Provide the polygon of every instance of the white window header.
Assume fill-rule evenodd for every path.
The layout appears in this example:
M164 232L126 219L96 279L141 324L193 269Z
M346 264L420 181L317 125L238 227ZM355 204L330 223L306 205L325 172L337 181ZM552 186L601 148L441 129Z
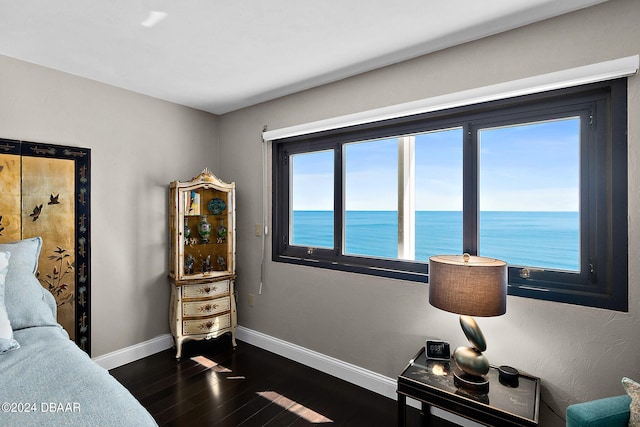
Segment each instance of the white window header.
M263 132L263 140L268 141L306 134L407 116L514 97L608 80L633 75L638 71L639 63L639 55L627 57L550 73L477 88L419 100L313 122L269 131Z

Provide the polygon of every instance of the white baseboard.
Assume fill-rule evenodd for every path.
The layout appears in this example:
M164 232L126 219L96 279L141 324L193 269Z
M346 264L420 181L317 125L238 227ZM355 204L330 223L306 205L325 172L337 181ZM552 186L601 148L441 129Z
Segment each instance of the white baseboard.
M302 364L316 369L354 384L392 399L396 399L396 380L314 351L244 327L238 326L236 330L236 336L240 340L264 349Z
M173 337L169 334L165 334L135 345L96 357L91 359L99 365L108 370L115 368L151 355L167 349L173 347Z
M236 330L236 337L240 340L326 373L359 386L368 390L392 399L397 400L396 389L397 385L396 380L360 367L288 342L244 327L238 326ZM431 407L432 414L461 426L470 427L483 427L479 424L435 407ZM407 405L420 409L421 405L419 401L407 397Z
M396 380L377 373L323 354L305 348L239 325L236 330L236 337L240 340L341 379L386 397L396 400ZM173 347L173 337L169 334L165 334L144 342L94 358L95 362L107 370L115 368ZM431 410L433 414L463 426L481 426L473 422L436 408L432 406ZM416 408L420 408L420 402L408 397L407 404Z

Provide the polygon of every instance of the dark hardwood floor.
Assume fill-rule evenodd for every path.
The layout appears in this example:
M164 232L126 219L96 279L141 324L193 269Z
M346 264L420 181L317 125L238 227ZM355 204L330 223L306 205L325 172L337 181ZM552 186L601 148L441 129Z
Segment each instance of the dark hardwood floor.
M379 395L342 380L240 341L233 351L228 336L217 340L188 342L183 347L183 357L177 362L173 348L112 370L111 374L123 384L142 403L161 426L300 426L324 423L336 426L395 426L397 414L396 401ZM408 425L419 425L419 411L408 408Z

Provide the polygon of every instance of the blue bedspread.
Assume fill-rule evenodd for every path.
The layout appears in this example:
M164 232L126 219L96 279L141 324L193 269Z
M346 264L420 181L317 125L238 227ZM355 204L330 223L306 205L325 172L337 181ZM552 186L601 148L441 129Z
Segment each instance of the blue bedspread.
M0 426L106 426L157 426L151 416L129 392L103 368L95 363L68 338L66 333L60 326L40 326L14 331L14 337L20 344L20 349L1 355L0 360L0 406Z

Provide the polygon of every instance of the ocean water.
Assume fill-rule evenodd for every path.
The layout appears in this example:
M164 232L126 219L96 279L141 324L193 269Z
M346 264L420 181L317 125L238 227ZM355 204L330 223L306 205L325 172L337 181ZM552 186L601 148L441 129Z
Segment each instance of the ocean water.
M575 271L579 270L579 212L501 212L480 212L480 228L479 255L502 259L513 265ZM385 258L397 258L397 211L346 211L345 236L346 245L345 253ZM462 212L430 211L416 211L416 260L427 260L431 255L446 254L460 254L462 250ZM294 211L292 243L296 245L332 248L333 244L333 214L329 211Z

